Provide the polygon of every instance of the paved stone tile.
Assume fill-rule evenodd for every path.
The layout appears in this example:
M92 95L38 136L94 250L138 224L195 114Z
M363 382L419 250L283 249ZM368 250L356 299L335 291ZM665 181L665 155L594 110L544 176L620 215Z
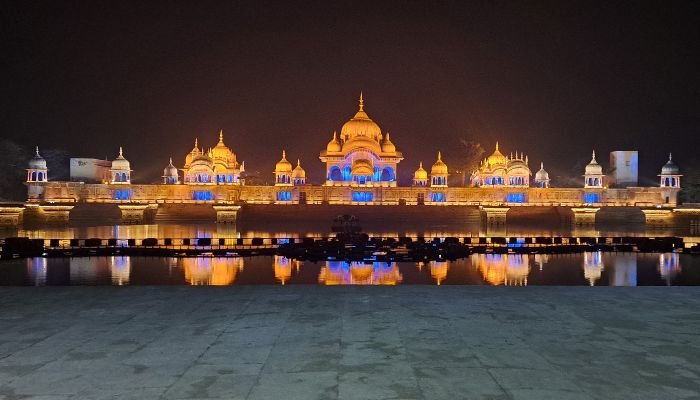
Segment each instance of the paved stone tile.
M163 397L167 399L214 398L239 399L245 399L257 381L258 375L245 375L235 374L233 369L227 369L227 367L207 365L195 365L184 373L167 391Z
M487 370L480 368L446 368L434 367L430 368L422 367L415 368L419 385L426 399L437 400L478 399L508 399L506 392L500 387Z
M514 368L489 368L489 372L500 386L507 389L536 389L543 388L578 392L583 391L572 380L563 373L553 370L541 370Z
M585 392L576 392L560 390L540 389L512 389L507 391L513 400L594 400L594 398Z
M292 373L279 373L261 374L258 381L254 386L248 398L250 400L267 400L271 399L300 400L330 400L338 398L338 377L336 372L296 372Z

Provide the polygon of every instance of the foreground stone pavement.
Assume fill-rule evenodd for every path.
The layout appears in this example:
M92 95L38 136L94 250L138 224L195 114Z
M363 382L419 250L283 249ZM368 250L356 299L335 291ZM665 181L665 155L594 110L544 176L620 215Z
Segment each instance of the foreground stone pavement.
M0 288L0 399L328 399L688 399L700 397L700 288L484 287L411 286L383 287L250 286L242 287L90 287Z

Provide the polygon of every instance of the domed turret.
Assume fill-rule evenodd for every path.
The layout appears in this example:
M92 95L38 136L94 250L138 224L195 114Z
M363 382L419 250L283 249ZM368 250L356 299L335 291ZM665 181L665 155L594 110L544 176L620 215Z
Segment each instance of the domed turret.
M545 188L549 187L549 181L550 181L548 173L543 167L543 163L542 161L540 170L535 174L535 182L538 187Z
M194 146L192 150L186 155L184 168L186 169L189 168L193 158L201 153L200 149L198 147L198 140L199 139L195 138Z
M585 174L588 175L600 175L604 172L602 172L602 167L597 161L595 155L595 150L593 150L592 156L592 160L587 165L585 168Z
M29 162L28 164L28 168L33 169L46 169L47 167L46 160L40 155L38 147L38 145L35 149L35 154Z
M120 147L118 157L112 161L111 168L112 183L130 183L130 174L131 170L129 161L123 156L123 152L122 147Z
M367 114L364 110L364 102L362 93L360 93L359 106L358 112L347 122L341 127L341 136L345 141L359 136L365 136L373 140L377 141L380 139L381 129Z
M499 148L499 144L500 143L496 142L495 150L485 161L488 167L492 168L495 166L503 166L505 169L507 162L507 158L500 152Z
M669 153L669 158L666 164L663 166L661 171L661 175L676 175L680 173L679 167L672 161L672 155L673 154Z
M413 185L416 186L425 186L427 185L428 177L428 173L423 167L422 161L421 161L418 168L415 172L414 174Z
M446 164L442 161L441 156L441 152L438 152L438 158L431 168L431 186L447 186L448 168Z
M292 171L292 165L286 158L286 152L284 149L282 152L282 159L276 164L274 173L275 175L275 185L291 185L292 183L291 177Z
M387 153L393 153L396 151L396 147L391 141L389 132L387 132L384 138L381 143L381 148L382 152Z
M332 140L328 143L326 150L328 152L340 152L342 147L340 142L337 137L337 132L334 131Z
M164 168L163 175L163 184L175 184L179 183L179 176L177 168L173 164L171 156L168 165Z
M47 182L47 172L48 172L46 160L40 155L38 145L35 149L35 154L32 159L28 162L27 175L27 182Z
M597 161L595 157L595 149L592 153L592 158L590 162L585 166L584 185L585 188L600 188L604 187L604 180L603 169L601 165Z
M300 161L298 158L297 162L297 166L293 169L291 176L293 181L295 185L298 184L305 184L305 180L306 176L305 170L300 166Z

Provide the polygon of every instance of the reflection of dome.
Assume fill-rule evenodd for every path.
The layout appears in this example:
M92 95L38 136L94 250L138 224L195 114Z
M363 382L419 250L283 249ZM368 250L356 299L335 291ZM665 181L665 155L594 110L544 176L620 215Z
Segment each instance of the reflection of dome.
M396 149L395 145L390 141L390 137L389 132L387 132L384 139L381 143L381 148L382 152L389 153L393 153L397 150Z
M363 159L359 159L361 160L357 160L353 163L351 173L356 176L363 176L372 175L374 171L373 172L373 167L370 161Z
M337 132L335 132L334 131L332 140L328 143L327 148L326 147L327 152L340 152L341 150L341 146L340 142L337 137Z
M243 269L243 258L217 258L189 257L181 259L181 265L184 270L185 276L185 280L191 285L229 285L234 282L238 272Z
M292 172L292 179L305 179L306 175L305 171L300 165L300 161L299 159L297 165Z
M549 176L547 171L543 168L543 163L541 163L541 167L540 170L536 173L535 178L536 181L545 181L549 180Z
M114 160L112 162L111 169L114 170L118 170L129 171L130 169L130 165L129 161L124 158L123 154L122 147L119 148L119 153L118 157Z
M441 152L438 152L438 158L431 168L431 175L447 175L448 173L448 168L446 164L442 161L441 156Z
M661 174L662 175L678 175L680 172L679 168L672 160L672 156L670 152L669 154L669 158L666 164L662 167Z
M414 176L414 180L419 181L427 180L428 176L427 172L423 167L422 160L419 165L419 168L415 171Z
M292 165L286 158L286 151L282 150L282 159L276 164L275 171L277 173L291 173L292 171Z
M46 161L39 153L38 145L35 150L35 154L31 160L29 161L28 166L31 169L47 169L47 166Z
M499 148L499 144L497 141L496 144L495 151L486 159L487 167L491 167L499 165L505 167L507 163L507 160L505 156L500 152Z
M178 177L178 172L177 168L173 165L172 160L172 156L169 161L169 164L164 168L163 177L168 178L173 178L177 179Z
M601 175L603 174L602 167L601 165L597 163L597 161L595 157L595 151L593 151L592 155L592 159L589 163L585 168L585 174L588 175Z
M372 120L369 117L364 110L364 103L362 93L360 93L359 109L355 116L343 125L341 129L341 137L351 139L360 136L365 136L376 141L380 138L381 131L380 127Z

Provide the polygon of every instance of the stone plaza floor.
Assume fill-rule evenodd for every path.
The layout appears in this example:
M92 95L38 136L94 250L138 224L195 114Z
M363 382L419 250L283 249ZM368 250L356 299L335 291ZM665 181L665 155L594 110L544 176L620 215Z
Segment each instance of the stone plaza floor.
M23 399L323 399L700 399L700 289L677 287L645 288L417 286L387 287L320 287L313 286L181 287L76 287L0 288L0 399Z

